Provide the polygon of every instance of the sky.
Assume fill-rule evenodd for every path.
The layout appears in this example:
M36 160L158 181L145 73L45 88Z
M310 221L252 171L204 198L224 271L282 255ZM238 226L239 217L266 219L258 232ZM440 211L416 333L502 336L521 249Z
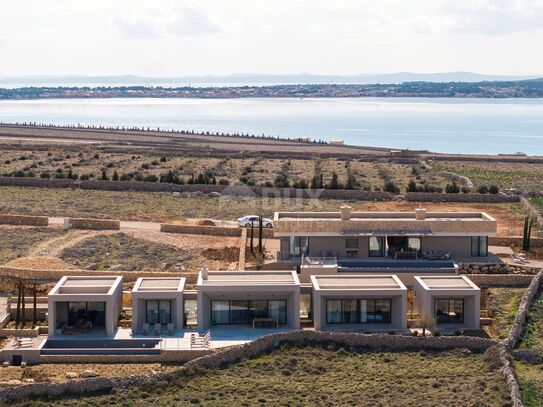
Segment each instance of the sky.
M294 74L299 73L346 75L367 73L468 71L487 74L520 75L543 74L543 0L213 0L91 0L1 0L0 5L0 76L53 75L119 75L128 74L148 76L222 75L236 73Z

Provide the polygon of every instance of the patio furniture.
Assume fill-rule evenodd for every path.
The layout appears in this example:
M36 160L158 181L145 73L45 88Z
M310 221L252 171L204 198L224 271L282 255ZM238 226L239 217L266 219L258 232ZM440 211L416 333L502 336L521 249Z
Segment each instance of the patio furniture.
M75 334L76 332L76 328L74 326L66 325L62 328L62 333L65 334Z
M257 323L269 323L271 322L275 324L275 328L278 328L278 320L275 318L254 318L252 322L253 328L254 330L256 322Z
M32 338L26 338L19 337L15 338L15 344L17 348L26 348L31 347L33 346L33 342Z
M190 340L190 344L191 348L208 348L212 346L211 332L209 330L205 335L201 336L197 334L191 334Z
M150 330L149 324L147 323L143 323L142 333L145 335L148 335Z
M92 323L89 321L86 322L79 326L79 332L84 333L88 333L92 328Z
M155 322L153 331L154 335L160 335L161 333L161 328L162 328L160 323L156 323Z
M174 332L174 324L172 323L168 323L167 326L167 333L168 335L172 335Z

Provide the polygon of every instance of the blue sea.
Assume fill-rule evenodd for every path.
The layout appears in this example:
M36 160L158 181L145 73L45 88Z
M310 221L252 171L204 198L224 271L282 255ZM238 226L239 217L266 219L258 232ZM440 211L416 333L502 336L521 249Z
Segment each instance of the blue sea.
M57 99L24 101L0 101L0 122L27 122L116 126L137 126L166 129L261 134L285 137L309 137L322 140L343 139L346 144L393 148L421 149L444 153L503 154L520 152L532 155L543 155L543 99L508 99L392 98L310 98L304 99L286 98L216 99L160 99L137 98L133 99Z

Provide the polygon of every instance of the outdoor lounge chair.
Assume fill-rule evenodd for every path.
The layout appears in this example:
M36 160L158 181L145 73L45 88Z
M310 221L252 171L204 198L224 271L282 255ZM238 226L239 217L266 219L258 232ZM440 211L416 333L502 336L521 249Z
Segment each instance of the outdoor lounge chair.
M144 335L148 335L150 330L149 325L148 323L144 323L143 325L142 332Z
M156 323L155 322L153 331L154 335L160 335L161 333L161 325L160 323Z
M212 346L211 332L209 331L204 335L202 336L198 334L191 334L190 340L190 344L191 348L208 348Z
M33 346L33 342L32 338L23 338L19 337L15 339L15 344L17 348L26 348L31 347Z
M172 335L174 332L174 324L172 323L168 323L167 326L167 333L168 335Z

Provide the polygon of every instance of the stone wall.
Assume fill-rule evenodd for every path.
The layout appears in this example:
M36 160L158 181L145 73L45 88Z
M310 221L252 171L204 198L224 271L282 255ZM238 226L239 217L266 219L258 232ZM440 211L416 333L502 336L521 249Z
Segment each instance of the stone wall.
M489 237L489 245L498 246L522 247L523 237ZM532 247L543 247L543 238L532 237L530 243Z
M518 311L511 329L507 337L501 343L510 350L514 347L522 335L523 329L531 304L542 284L543 278L543 269L538 272L538 273L532 280L529 286L525 292L521 300Z
M39 334L39 327L35 327L37 328L19 329L3 329L5 328L0 329L0 337L2 336L33 337L37 337Z
M530 266L524 265L511 264L503 263L458 263L458 269L460 274L529 274L533 275L537 274L538 270Z
M0 214L0 224L18 225L41 226L48 226L49 222L48 217L42 216L30 216L24 215L4 214Z
M488 274L468 274L467 277L474 282L477 286L482 287L528 287L531 283L534 277L533 275L524 275Z
M426 202L430 201L435 202L455 202L478 203L516 203L520 201L520 197L515 195L489 194L478 194L470 193L466 194L428 193L410 192L405 194L406 201L419 202Z
M525 210L528 214L529 216L533 217L541 229L543 229L543 216L541 212L532 205L531 204L525 197L521 197L521 199L520 200ZM534 241L533 237L531 240Z
M120 230L120 220L102 219L80 218L69 218L69 225L70 229L75 229L98 230Z
M188 225L170 224L166 224L162 223L160 227L161 232L171 233L188 234L214 235L217 236L228 236L237 237L241 236L241 228L222 227L212 226Z

